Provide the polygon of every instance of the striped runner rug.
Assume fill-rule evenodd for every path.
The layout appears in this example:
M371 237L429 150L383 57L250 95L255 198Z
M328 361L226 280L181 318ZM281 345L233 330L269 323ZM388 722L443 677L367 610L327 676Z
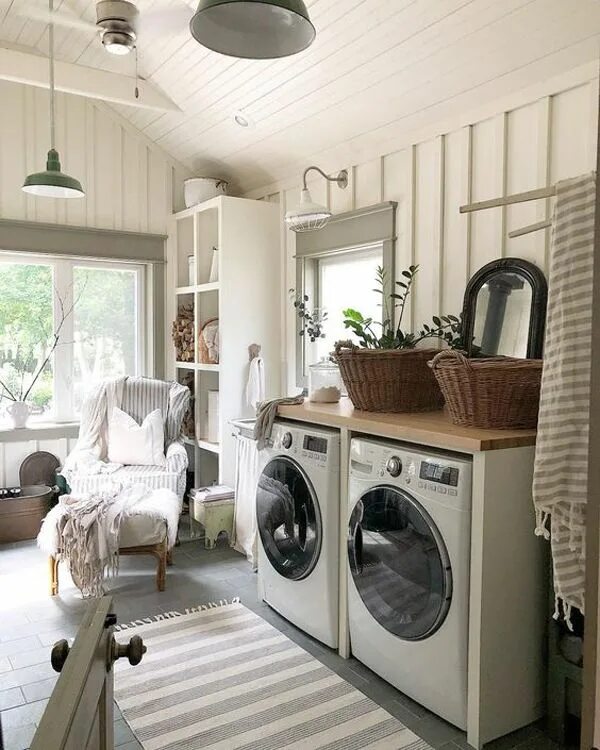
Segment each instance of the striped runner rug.
M120 710L145 750L401 750L431 750L430 746L375 703L257 615L237 602L129 627L122 627L116 639L126 643L133 634L141 635L148 650L140 664L133 668L123 659L115 663L115 697Z

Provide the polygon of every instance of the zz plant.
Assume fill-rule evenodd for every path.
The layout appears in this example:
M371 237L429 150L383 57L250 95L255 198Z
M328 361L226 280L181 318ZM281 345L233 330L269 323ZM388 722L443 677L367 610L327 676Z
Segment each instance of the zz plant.
M359 340L362 348L373 349L412 349L423 340L434 338L442 339L452 348L462 348L462 323L461 318L451 315L432 316L432 325L425 323L417 333L407 332L402 329L402 323L407 301L410 295L419 266L413 264L406 270L402 271L402 279L395 282L394 292L386 293L386 273L382 267L378 267L376 273L376 287L373 291L382 296L383 320L379 321L372 318L365 318L357 309L349 308L343 311L345 328L350 330Z

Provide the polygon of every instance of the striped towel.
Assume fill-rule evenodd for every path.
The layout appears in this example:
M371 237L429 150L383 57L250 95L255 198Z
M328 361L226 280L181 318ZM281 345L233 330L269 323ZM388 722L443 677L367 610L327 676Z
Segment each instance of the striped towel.
M545 351L534 473L533 494L537 522L536 533L551 541L556 602L555 618L559 617L559 605L562 604L565 619L569 627L572 606L584 612L585 540L585 518L587 491L592 299L592 276L594 247L595 173L558 183L553 225Z

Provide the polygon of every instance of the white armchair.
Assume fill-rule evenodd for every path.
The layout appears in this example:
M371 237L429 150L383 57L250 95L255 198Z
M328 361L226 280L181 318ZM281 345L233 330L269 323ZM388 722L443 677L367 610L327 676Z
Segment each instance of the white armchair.
M187 453L183 443L182 424L190 403L190 393L187 387L175 382L167 382L141 377L128 377L111 383L111 388L101 388L89 397L95 402L84 404L83 411L94 412L93 419L101 426L97 431L97 440L86 441L80 432L80 439L72 454L67 460L63 474L72 495L85 497L91 493L142 482L150 489L169 489L176 495L178 508L169 509L171 515L180 513L186 484ZM106 462L106 423L111 405L116 405L140 423L154 410L160 409L164 419L166 466L125 465L115 470ZM136 514L126 517L121 524L119 535L119 554L150 554L158 559L157 586L161 592L165 588L166 566L169 562L173 534L169 540L167 523L153 515ZM51 594L58 594L58 572L59 554L51 558L50 571L51 579L50 584ZM70 460L77 452L96 457L91 461L92 469L84 463Z

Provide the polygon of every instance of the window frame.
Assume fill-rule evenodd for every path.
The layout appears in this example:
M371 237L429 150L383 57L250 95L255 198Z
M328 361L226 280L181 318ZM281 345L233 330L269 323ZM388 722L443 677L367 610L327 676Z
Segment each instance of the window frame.
M382 256L382 264L387 281L384 293L390 293L394 275L394 242L382 240L354 246L296 256L296 292L300 295L309 295L309 308L320 307L321 294L320 281L320 261L331 259L337 256L364 253L370 250L376 251ZM305 326L302 320L296 314L295 321L296 347L296 386L305 389L308 385L308 367L316 357L313 347L305 335L299 335Z
M102 270L122 270L131 271L136 274L136 298L135 302L136 326L136 375L152 375L152 366L149 358L153 352L153 321L151 313L151 292L152 274L148 263L139 263L109 259L24 252L0 251L0 263L16 263L24 265L45 265L51 268L54 288L60 295L64 305L68 308L73 303L74 277L74 268L92 268ZM44 423L57 424L78 421L80 416L75 411L73 397L73 315L66 319L60 338L66 343L60 347L60 357L55 350L52 358L53 372L53 410L46 415ZM57 294L53 294L53 315L55 324L60 312Z

